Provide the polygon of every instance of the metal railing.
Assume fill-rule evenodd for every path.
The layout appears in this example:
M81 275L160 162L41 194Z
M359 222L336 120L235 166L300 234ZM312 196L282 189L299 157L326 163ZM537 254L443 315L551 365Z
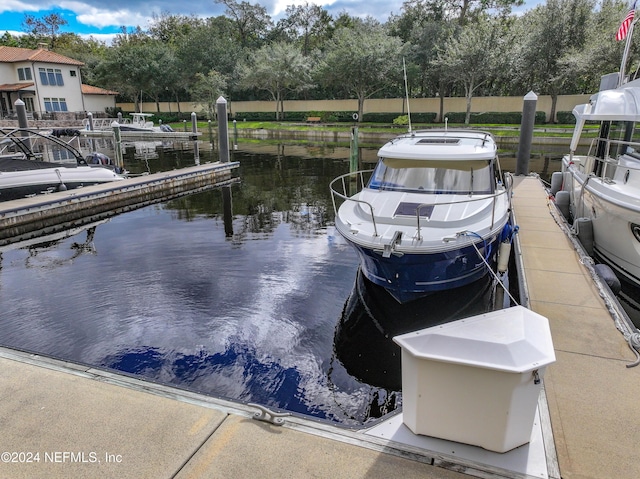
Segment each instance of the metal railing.
M640 143L631 141L606 139L602 138L594 138L591 141L586 157L584 174L593 174L605 182L611 181L619 164L619 160L620 156L625 155L638 160L638 166L633 166L625 165L624 169L640 171ZM612 149L616 149L616 157L612 159L611 154ZM631 147L635 152L629 153L626 147ZM624 150L626 153L619 153Z
M110 130L112 127L112 123L116 122L120 124L131 124L131 118L124 118L120 119L116 118L95 118L95 116L92 120L93 130ZM83 128L89 131L89 119L85 117L82 121Z
M374 237L378 236L375 216L373 207L369 202L362 200L353 198L353 196L365 188L366 184L364 177L365 174L373 172L375 170L365 170L363 171L351 172L335 178L330 184L334 214L338 216L338 207L336 201L336 197L344 201L352 201L366 205L369 209L374 230ZM447 205L464 204L480 201L492 200L492 210L491 229L494 229L496 208L498 198L505 194L509 199L513 180L510 175L505 175L505 190L475 198L469 198L462 200L426 203L419 204L416 208L416 217L417 239L421 241L421 217L420 212L423 208ZM425 215L426 221L429 221L430 217ZM348 186L352 190L347 194ZM337 190L338 186L341 186L342 190Z

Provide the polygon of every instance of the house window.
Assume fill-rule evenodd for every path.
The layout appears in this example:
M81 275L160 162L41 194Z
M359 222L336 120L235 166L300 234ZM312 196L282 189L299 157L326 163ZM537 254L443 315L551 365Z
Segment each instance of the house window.
M40 80L43 85L64 86L63 76L61 69L46 68L39 68Z
M64 112L68 111L66 100L65 98L44 98L45 108L46 112Z
M71 70L70 72L70 76L72 77L76 77L77 76L77 72L75 70Z
M34 99L31 97L26 97L24 98L23 98L27 112L33 112L34 110Z
M29 68L18 68L18 76L20 81L32 80L31 69Z

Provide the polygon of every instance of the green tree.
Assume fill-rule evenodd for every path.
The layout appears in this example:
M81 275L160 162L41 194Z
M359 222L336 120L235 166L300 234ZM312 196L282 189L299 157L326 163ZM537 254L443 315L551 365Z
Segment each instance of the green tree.
M479 87L490 80L494 74L500 57L499 50L501 35L500 23L496 18L484 17L472 25L468 24L462 29L459 36L450 38L440 53L435 63L441 67L442 74L448 79L455 83L463 86L466 100L466 106L465 125L470 122L471 103L474 93Z
M546 4L538 6L525 14L521 20L524 24L523 29L527 33L521 53L519 70L521 83L530 85L530 89L542 94L550 95L552 99L551 121L555 121L555 114L558 95L574 89L576 84L576 78L571 61L566 61L568 55L577 55L585 46L593 9L595 8L594 0L547 0Z
M226 81L223 75L212 69L205 75L201 73L196 73L196 80L194 84L191 88L191 94L192 100L205 104L207 114L207 118L213 120L216 114L216 102L219 97L224 95L224 91L226 88Z
M353 28L341 28L336 31L333 38L328 42L326 55L319 65L316 73L320 83L332 88L336 91L352 95L358 100L358 115L362 118L365 99L370 98L401 76L402 70L402 43L400 39L388 35L383 27L370 19L359 23Z
M234 25L228 17L221 16L209 18L193 28L189 35L182 37L175 43L178 78L174 94L180 93L179 87L184 90L185 94L191 90L197 78L198 73L206 74L213 70L223 75L228 86L235 84L236 66L243 57L243 51L239 43L234 40Z
M260 46L273 24L271 17L268 14L266 8L258 4L255 5L245 1L238 2L237 0L215 0L215 3L222 4L226 7L225 13L234 23L238 40L243 48Z
M119 45L110 49L104 60L97 66L97 75L100 80L100 84L110 89L118 91L122 95L135 102L137 112L141 106L144 91L149 96L153 97L157 104L160 95L169 85L170 73L176 70L172 68L172 53L160 42L148 39L144 41L121 41Z
M301 40L303 55L307 56L314 47L326 37L330 29L332 19L328 12L318 5L307 2L302 5L288 5L285 16L279 23L279 28L288 32L291 37Z
M295 46L281 41L264 46L251 54L247 60L239 67L241 82L244 87L261 89L268 92L276 105L276 119L283 119L283 101L287 91L299 91L312 87L311 76L311 63L309 58L303 56Z
M601 75L620 71L625 41L615 41L614 36L622 20L627 14L629 7L626 2L618 0L605 0L600 4L600 8L593 10L586 31L587 35L584 44L579 48L571 48L560 59L561 69L571 74L572 79L571 84L565 83L562 89L562 93L592 93L599 89ZM636 76L640 63L640 59L632 54L629 64L625 65L627 74L635 72ZM638 42L636 41L632 51L637 51Z

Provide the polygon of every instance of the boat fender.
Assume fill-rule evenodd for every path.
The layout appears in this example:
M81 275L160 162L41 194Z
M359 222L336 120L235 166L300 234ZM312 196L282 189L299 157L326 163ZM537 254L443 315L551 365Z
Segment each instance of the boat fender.
M575 220L574 224L574 228L577 236L585 251L589 256L593 256L594 237L592 219L585 217L580 217Z
M621 289L621 285L620 281L616 276L613 271L608 265L602 264L597 264L593 266L598 275L609 287L613 293L617 295Z
M570 195L568 191L561 190L556 193L555 198L555 202L557 207L564 217L565 219L570 220Z
M554 172L551 177L551 182L550 193L555 196L557 192L561 190L562 189L563 179L563 173L561 172Z
M511 241L505 241L500 243L498 251L498 261L497 268L499 273L504 273L507 271L511 249Z

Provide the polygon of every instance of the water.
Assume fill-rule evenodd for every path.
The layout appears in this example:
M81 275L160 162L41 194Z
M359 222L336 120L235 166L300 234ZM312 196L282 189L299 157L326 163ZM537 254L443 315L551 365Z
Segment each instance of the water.
M3 252L0 267L0 341L3 345L124 372L212 395L271 406L348 424L358 424L397 407L396 393L358 380L346 371L334 354L334 334L357 275L357 257L331 227L333 212L327 184L348 169L348 163L312 148L319 157L256 153L250 150L233 152L241 182L231 188L232 217L231 228L224 221L223 189L216 189L123 214L70 238ZM187 149L158 147L159 158L137 158L133 149L127 151L126 167L133 172L187 166L195 161ZM208 161L216 155L201 150L200 161Z
M333 210L328 185L332 179L348 171L348 148L323 145L274 145L263 142L242 144L231 159L240 162L239 183L226 190L216 189L119 215L71 237L4 251L0 260L0 344L108 369L218 397L253 402L351 426L363 424L401 406L399 348L389 339L397 334L492 309L498 300L490 279L454 292L443 293L408 305L399 305L359 275L357 256L333 228ZM130 144L126 151L125 165L131 172L161 171L195 164L192 143ZM216 152L203 142L199 147L199 162L216 160ZM556 163L542 160L538 168L554 171ZM224 211L230 205L233 216L225 218ZM513 171L508 159L502 169Z

